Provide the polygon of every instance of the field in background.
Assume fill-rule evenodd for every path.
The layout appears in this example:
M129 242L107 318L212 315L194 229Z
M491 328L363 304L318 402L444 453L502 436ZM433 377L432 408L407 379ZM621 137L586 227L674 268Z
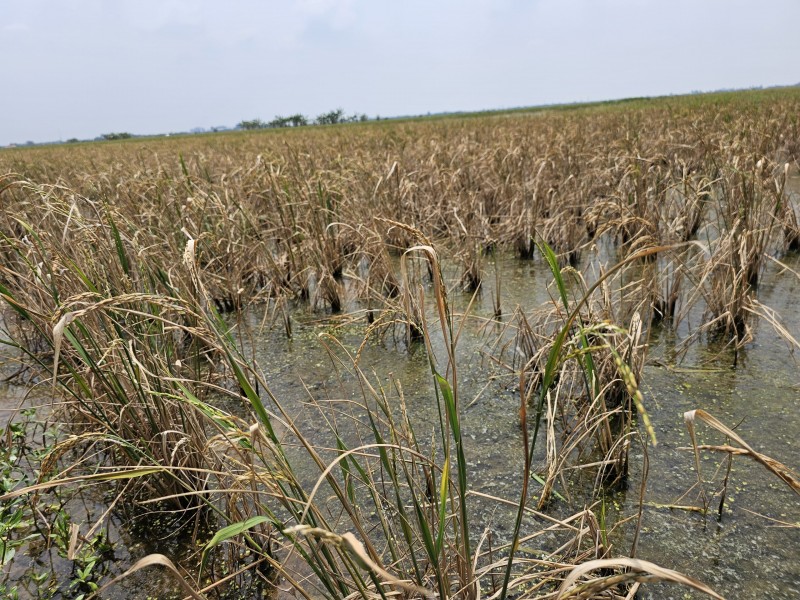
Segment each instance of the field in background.
M791 353L798 333L761 298L767 275L797 277L787 266L800 248L797 178L800 153L800 91L792 88L452 117L6 150L0 153L0 292L5 302L5 337L21 367L14 378L51 385L63 400L61 415L72 431L50 450L42 478L110 479L106 467L127 468L138 492L122 485L122 503L159 501L222 533L200 544L206 586L185 582L193 594L213 594L226 573L238 573L238 585L270 585L280 579L303 595L345 596L548 597L563 583L566 597L629 597L641 572L687 584L680 575L630 561L637 547L612 552L598 504L545 527L542 512L567 493L566 477L575 469L593 474L596 498L627 483L633 446L657 443L640 387L651 335L677 337L670 365L699 345L733 368L768 324ZM357 425L344 431L331 419L331 447L321 447L290 414L257 364L255 345L243 332L241 315L256 305L263 323L293 337L299 310L340 327L362 322L367 345L390 335L401 354L419 348L429 357L430 395L439 424L434 440L419 439L405 408L402 382L385 389L359 368L360 350L348 356L333 348L343 369L360 384L360 397L336 407ZM487 354L509 374L517 402L506 418L521 425L509 445L522 450L506 531L483 534L470 519L470 497L492 492L470 486L458 344L467 321L456 299L463 294L491 298L485 321L498 323ZM512 256L540 265L548 280L532 279L530 301L505 298L497 257ZM700 480L689 505L703 513L723 508L728 478ZM710 447L705 452L748 453L796 491L800 485L791 470L740 442L736 451ZM317 469L319 488L310 489L296 466L295 445ZM85 573L84 581L56 592L66 598L89 592L102 579ZM64 535L64 554L74 561L91 540ZM9 515L26 514L31 505L8 486ZM574 574L583 587L564 580L576 563L601 570ZM737 440L711 416L698 412L694 417ZM10 527L8 540L22 540L31 528ZM31 444L20 434L13 444Z

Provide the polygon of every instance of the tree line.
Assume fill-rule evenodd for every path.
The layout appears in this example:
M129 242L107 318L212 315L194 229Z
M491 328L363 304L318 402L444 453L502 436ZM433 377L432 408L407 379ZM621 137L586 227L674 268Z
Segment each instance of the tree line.
M315 119L311 120L305 116L299 113L288 116L277 116L269 122L264 121L260 119L244 120L238 123L235 128L249 130L271 128L294 127L306 126L310 124L317 125L329 125L352 122L363 122L368 120L367 114L354 114L346 117L344 110L340 108L318 115Z
M277 116L268 122L258 118L250 120L243 120L236 125L236 129L252 130L271 128L297 127L311 125L333 125L343 123L364 122L370 120L366 114L353 114L347 117L343 109L339 108L319 115L315 118L311 119L299 113L288 116ZM128 139L136 136L128 132L114 132L102 134L94 139L108 141ZM206 130L200 128L195 128L190 133L201 133ZM76 143L80 141L76 138L67 139L67 143ZM218 131L226 128L213 127L210 131ZM27 144L33 145L33 141Z

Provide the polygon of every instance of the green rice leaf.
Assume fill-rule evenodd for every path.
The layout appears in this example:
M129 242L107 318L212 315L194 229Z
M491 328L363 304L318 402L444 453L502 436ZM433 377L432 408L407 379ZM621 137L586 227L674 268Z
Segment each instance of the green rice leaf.
M441 552L444 540L445 524L447 510L447 496L449 479L450 465L450 460L448 456L445 461L440 483L439 500L439 525L436 543L436 552L438 556Z
M130 264L118 229L111 215L110 211L107 211L107 216L111 230L119 260L125 274L130 276Z
M258 525L269 521L268 517L260 515L241 522L234 523L219 530L203 548L201 561L200 572L204 571L207 561L209 551L221 543L239 535L249 530Z

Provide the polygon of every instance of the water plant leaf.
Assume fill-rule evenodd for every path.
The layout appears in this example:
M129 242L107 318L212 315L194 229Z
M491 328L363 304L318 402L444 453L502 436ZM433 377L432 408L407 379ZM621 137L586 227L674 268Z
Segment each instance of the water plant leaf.
M204 415L213 422L222 430L228 432L237 432L238 430L233 418L230 415L216 407L212 406L207 403L202 401L185 386L179 382L175 382L176 387L180 389L184 397L173 396L187 402L199 410ZM252 448L252 446L247 440L243 439L239 442L243 447Z
M269 521L267 516L259 515L240 522L234 523L218 530L208 543L204 547L202 553L200 570L201 575L205 568L207 561L209 551L221 543L239 535L251 529L256 526Z
M236 358L232 354L228 345L225 345L224 349L228 358L228 362L235 375L237 381L242 391L259 418L260 422L266 429L271 440L277 440L272 424L271 419L259 395L250 383Z
M547 262L557 286L561 300L565 310L569 315L569 299L561 268L558 264L557 257L550 246L544 241L539 241L537 246ZM595 376L595 367L591 352L587 352L578 356L579 365L583 368L587 391L592 398L599 394L597 378ZM587 340L579 312L577 312L574 319L570 319L566 321L562 330L565 335L571 328L573 321L578 321L578 333L582 349L589 349L590 345ZM552 365L554 368L560 360L560 344L557 352L553 351L548 359L548 366L551 365L550 357L554 359Z
M557 286L561 300L564 306L565 310L569 311L568 296L566 287L560 267L558 265L557 257L551 247L546 242L542 241L538 245L541 253L547 262Z

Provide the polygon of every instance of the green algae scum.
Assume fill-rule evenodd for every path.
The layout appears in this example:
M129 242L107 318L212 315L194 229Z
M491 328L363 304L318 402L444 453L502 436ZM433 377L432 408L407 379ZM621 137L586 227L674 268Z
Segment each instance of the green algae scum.
M0 153L1 380L0 596L12 598L640 598L800 598L800 511L798 373L800 266L800 90L784 89L467 116L6 150Z

